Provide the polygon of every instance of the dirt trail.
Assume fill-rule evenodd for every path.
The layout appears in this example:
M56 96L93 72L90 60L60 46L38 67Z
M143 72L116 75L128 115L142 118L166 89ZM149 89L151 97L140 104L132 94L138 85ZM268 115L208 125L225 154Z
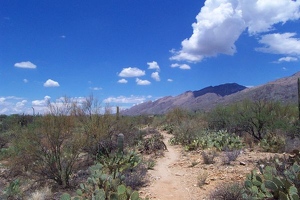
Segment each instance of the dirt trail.
M161 132L164 137L164 143L166 144L168 151L165 151L164 157L158 159L154 168L155 169L148 172L153 180L150 185L143 189L143 193L151 199L164 200L189 200L191 199L189 195L188 189L187 189L182 181L183 176L182 172L177 172L174 167L180 158L181 153L180 152L180 148L175 146L171 146L168 141L170 139L171 135Z

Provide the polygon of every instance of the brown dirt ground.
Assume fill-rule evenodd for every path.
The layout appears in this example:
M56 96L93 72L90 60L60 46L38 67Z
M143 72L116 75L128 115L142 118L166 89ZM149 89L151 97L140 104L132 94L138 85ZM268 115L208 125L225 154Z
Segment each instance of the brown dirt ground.
M150 183L139 191L142 197L148 197L152 200L205 200L209 199L210 193L224 183L243 181L245 178L256 166L257 161L274 156L274 154L247 150L243 150L237 159L229 165L222 164L221 155L223 153L219 153L215 163L208 165L203 163L201 151L185 152L180 145L172 146L167 142L172 136L163 132L164 140L165 144L167 145L168 151L165 152L165 156L157 159L157 163L153 170L149 171ZM198 186L198 174L204 171L206 171L208 175L204 185L201 187ZM191 165L196 162L200 163L192 167ZM239 163L244 161L245 165Z

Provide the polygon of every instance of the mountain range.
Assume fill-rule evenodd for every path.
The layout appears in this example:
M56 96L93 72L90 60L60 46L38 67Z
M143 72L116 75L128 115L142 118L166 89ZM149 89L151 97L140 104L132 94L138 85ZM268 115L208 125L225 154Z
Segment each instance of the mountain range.
M177 96L166 96L154 101L150 101L139 104L125 110L121 111L121 115L149 115L164 114L175 108L181 108L193 111L207 111L214 108L218 105L227 105L245 100L245 99L256 100L279 101L283 103L297 103L298 99L298 89L297 82L300 77L300 71L291 76L278 79L259 86L251 87L247 87L234 83L228 83L216 86L211 86L195 91L187 91Z

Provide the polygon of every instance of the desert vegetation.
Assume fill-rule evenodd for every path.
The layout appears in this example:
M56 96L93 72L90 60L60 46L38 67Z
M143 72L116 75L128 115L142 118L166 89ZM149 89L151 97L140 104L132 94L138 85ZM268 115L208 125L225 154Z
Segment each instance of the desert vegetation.
M101 108L100 104L93 96L89 96L82 102L76 102L66 97L57 102L48 102L49 111L43 115L4 115L0 116L0 159L1 167L0 186L2 199L138 199L142 199L138 191L148 182L147 171L153 169L156 163L155 158L162 156L167 149L166 145L163 141L162 130L171 136L169 145L180 145L183 152L198 152L204 165L214 165L216 156L221 157L222 165L229 165L236 160L244 149L255 151L275 153L273 157L259 161L254 169L239 183L230 183L214 188L211 192L210 199L299 199L300 182L299 129L298 106L262 100L252 101L248 100L230 105L217 107L209 112L192 112L179 108L173 109L164 115L152 116L122 116L119 112L119 107L114 114L111 107ZM206 184L207 172L204 168L200 170L197 177L199 188ZM197 166L199 161L193 161L189 167ZM274 156L283 152L287 153L283 156Z

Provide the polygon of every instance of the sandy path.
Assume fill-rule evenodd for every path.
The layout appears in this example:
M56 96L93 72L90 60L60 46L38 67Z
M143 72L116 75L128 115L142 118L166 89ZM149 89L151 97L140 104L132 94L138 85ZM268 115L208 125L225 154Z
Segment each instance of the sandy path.
M189 192L182 180L183 176L184 176L183 172L176 172L174 168L173 168L176 163L180 158L180 149L175 146L171 146L168 142L171 136L170 134L162 133L164 137L164 141L168 149L165 153L164 157L158 159L154 168L155 169L148 172L153 180L149 186L143 189L143 193L152 199L163 200L190 200Z

